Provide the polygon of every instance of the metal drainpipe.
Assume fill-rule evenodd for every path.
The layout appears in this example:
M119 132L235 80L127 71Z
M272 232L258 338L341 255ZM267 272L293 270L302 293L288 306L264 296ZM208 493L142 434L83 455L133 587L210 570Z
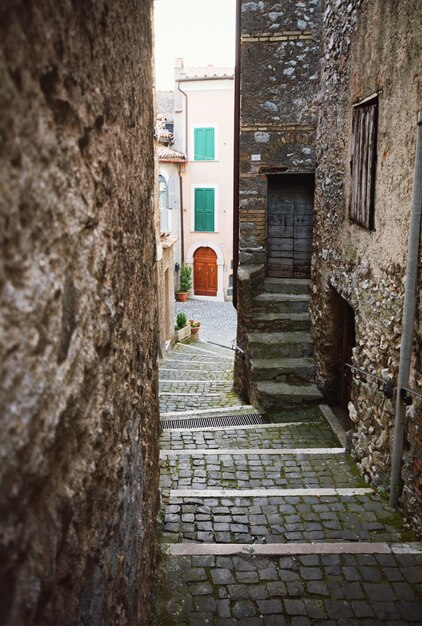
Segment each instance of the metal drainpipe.
M184 254L184 225L183 202L183 185L182 176L179 175L180 185L180 206L181 228L181 255L182 265L185 261ZM177 82L177 86L179 91L184 95L185 99L185 146L184 152L187 160L188 156L188 97L186 92L182 90L180 86L180 82ZM187 162L186 160L185 169Z
M236 47L234 104L235 109L234 122L234 153L233 192L233 305L237 309L237 297L238 293L237 286L237 273L239 262L239 161L240 139L240 74L241 52L241 0L236 0Z
M393 436L393 446L390 488L390 506L397 506L399 495L398 487L401 477L401 465L404 436L406 407L401 396L401 389L409 383L413 336L417 299L418 269L422 204L422 111L418 116L418 126L414 175L412 203L408 242L408 256L402 326L402 331L396 405L395 422Z
M181 168L179 164L179 178L180 192L179 190L180 196L180 211L181 229L180 233L181 237L181 256L182 264L184 261L184 238L183 215L183 182L181 172Z

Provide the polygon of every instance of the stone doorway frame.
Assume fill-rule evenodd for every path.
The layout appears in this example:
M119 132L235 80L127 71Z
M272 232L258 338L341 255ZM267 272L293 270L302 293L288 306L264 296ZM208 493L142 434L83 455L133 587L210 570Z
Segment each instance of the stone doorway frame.
M200 240L191 245L186 256L186 264L192 268L192 274L193 276L194 254L198 248L205 247L211 248L216 253L217 257L216 261L217 267L217 296L202 296L190 295L189 297L193 299L224 302L224 257L220 248L213 242L206 240Z

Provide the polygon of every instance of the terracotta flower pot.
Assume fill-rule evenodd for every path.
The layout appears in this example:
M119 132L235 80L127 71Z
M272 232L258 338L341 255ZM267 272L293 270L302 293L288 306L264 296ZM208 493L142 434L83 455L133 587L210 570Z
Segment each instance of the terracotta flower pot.
M186 302L188 295L188 293L186 292L176 292L176 295L177 301L182 302Z

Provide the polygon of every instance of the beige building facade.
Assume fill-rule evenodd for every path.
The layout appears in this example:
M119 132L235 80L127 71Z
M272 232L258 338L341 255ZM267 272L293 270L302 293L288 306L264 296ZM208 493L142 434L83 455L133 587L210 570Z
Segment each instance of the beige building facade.
M231 298L232 289L233 229L233 141L234 83L232 70L216 68L184 68L182 59L178 59L176 63L175 76L176 81L174 123L174 148L187 155L186 167L182 176L183 232L184 263L192 267L193 285L190 297L201 299L223 301Z

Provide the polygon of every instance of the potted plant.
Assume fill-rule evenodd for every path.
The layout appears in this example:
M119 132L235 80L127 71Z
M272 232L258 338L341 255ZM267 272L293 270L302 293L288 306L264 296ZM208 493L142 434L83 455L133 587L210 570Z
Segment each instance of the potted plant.
M201 324L199 321L192 320L189 320L189 321L191 329L191 333L192 335L196 335L199 331Z
M191 327L184 312L179 312L177 315L175 329L176 341L181 341L186 338L190 336L191 332Z
M192 268L189 266L183 265L180 271L180 287L176 294L177 300L183 302L187 300L188 291L192 288Z

